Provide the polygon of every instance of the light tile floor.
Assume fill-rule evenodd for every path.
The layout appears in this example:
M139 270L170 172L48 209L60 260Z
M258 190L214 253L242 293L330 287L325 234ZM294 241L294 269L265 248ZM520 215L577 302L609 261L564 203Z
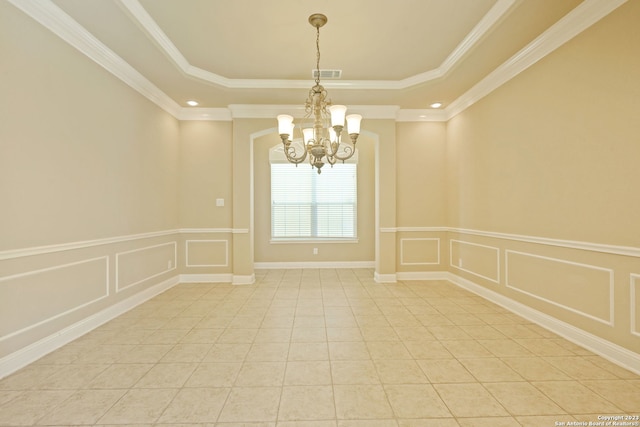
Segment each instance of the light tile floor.
M132 425L141 426L162 425L236 427L287 427L554 426L571 421L597 421L599 415L640 414L640 377L617 366L501 308L447 282L415 281L384 285L373 283L371 270L311 270L260 270L256 285L236 286L225 284L181 284L12 375L0 381L0 425Z

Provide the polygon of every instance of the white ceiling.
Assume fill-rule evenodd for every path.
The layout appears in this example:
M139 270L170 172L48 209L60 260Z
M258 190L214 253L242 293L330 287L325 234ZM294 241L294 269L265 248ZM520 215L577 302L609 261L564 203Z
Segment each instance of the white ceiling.
M302 105L313 80L311 74L316 65L316 30L306 21L311 13L324 13L329 22L320 29L320 69L342 69L342 79L322 81L334 103L361 106L394 106L406 110L428 109L432 102L443 102L445 110L461 100L473 89L535 47L546 43L544 55L606 14L603 8L615 9L623 0L445 0L35 0L8 0L61 36L114 73L166 109L186 111L186 100L197 100L204 109L224 109L232 105ZM561 33L554 46L548 42Z

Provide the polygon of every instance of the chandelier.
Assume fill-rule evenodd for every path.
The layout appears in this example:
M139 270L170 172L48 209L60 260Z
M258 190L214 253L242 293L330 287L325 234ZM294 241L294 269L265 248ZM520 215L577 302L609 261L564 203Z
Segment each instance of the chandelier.
M302 146L294 143L294 128L293 117L289 115L278 115L278 132L282 140L286 157L290 163L298 164L304 161L308 157L312 168L316 168L319 175L326 161L332 166L338 161L344 162L352 157L355 153L355 145L360 132L360 122L362 118L358 113L345 116L347 107L343 105L332 105L330 100L327 100L327 93L325 89L320 83L320 68L319 29L327 23L327 17L322 14L313 14L308 19L310 24L316 28L316 46L317 54L315 84L310 90L305 105L305 115L300 126L302 137ZM342 142L342 135L346 118L347 132L351 142Z

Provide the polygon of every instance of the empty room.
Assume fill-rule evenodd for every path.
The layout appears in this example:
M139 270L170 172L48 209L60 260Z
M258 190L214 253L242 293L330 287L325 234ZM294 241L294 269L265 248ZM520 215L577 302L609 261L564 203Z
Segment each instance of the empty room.
M640 425L640 0L0 0L0 426L430 427Z

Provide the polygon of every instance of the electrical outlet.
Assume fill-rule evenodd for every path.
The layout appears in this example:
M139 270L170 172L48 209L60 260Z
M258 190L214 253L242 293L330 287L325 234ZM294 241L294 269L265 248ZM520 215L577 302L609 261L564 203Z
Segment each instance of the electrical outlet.
M313 253L314 255L318 255L318 248L313 248Z

